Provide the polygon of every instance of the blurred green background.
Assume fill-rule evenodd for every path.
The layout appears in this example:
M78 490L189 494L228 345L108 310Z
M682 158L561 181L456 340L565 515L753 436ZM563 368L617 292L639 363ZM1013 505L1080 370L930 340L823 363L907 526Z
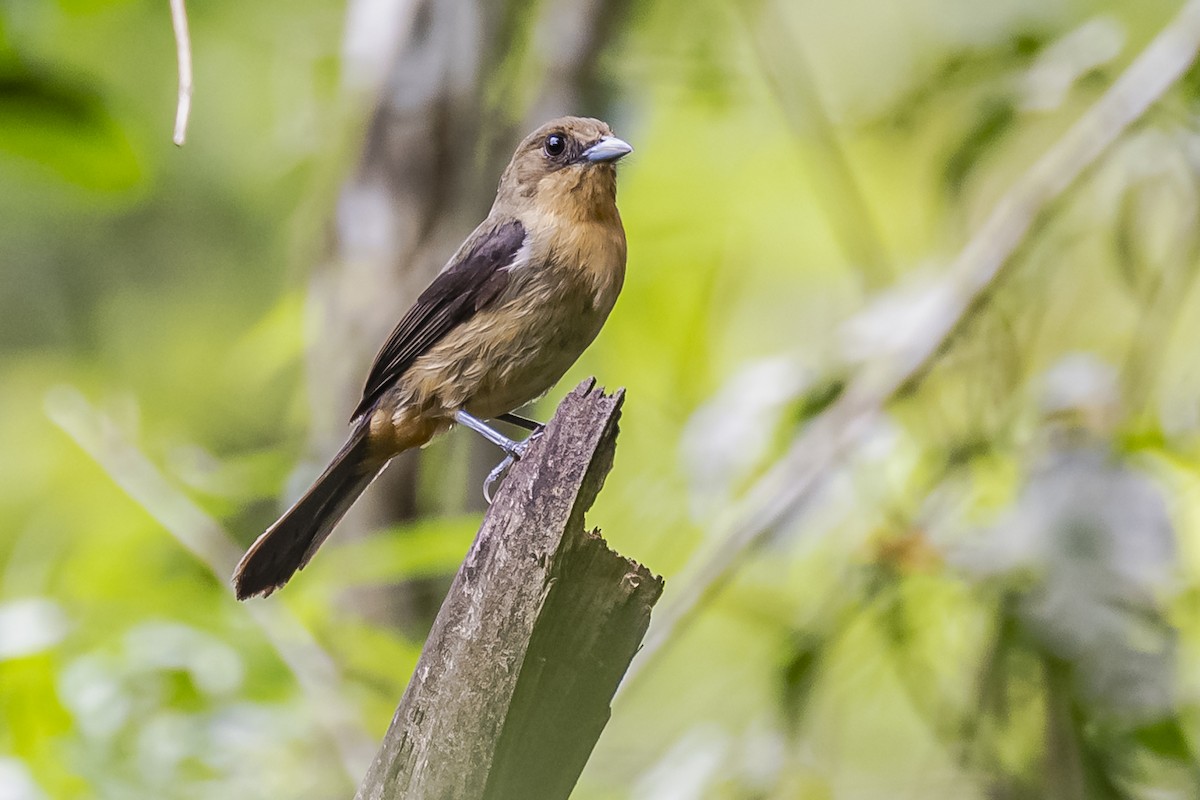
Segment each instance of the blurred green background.
M605 331L536 413L539 417L586 375L628 391L615 467L590 518L616 548L667 577L661 611L703 581L695 560L719 549L760 480L863 363L921 330L937 281L1002 195L1115 80L1181 7L1166 0L826 1L374 0L211 0L190 6L196 92L186 147L170 144L177 84L168 3L142 0L0 0L0 798L344 797L353 791L405 685L442 596L479 522L479 481L497 455L458 431L389 470L304 574L271 600L237 605L226 584L231 561L311 479L338 443L367 365L400 313L486 211L501 167L521 134L561 112L603 116L636 150L621 166L619 201L630 243L627 285ZM631 675L575 794L578 798L1167 798L1200 796L1200 302L1194 281L1200 250L1200 72L1190 71L1038 218L1000 278L917 379L867 422L851 456L824 471L819 490L754 548L730 559L728 575Z

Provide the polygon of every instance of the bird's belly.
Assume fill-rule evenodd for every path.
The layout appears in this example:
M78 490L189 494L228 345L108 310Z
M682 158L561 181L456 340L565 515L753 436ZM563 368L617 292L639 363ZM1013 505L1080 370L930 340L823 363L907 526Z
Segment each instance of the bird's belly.
M605 320L589 306L576 305L569 310L560 308L543 315L534 323L535 327L528 335L515 337L514 346L499 348L499 352L484 356L472 396L466 399L465 406L470 413L482 418L491 418L520 407L544 395L574 363L595 337Z
M575 335L551 336L539 347L526 348L496 361L491 368L482 372L472 396L466 399L465 406L470 413L482 418L491 418L520 407L540 397L552 388L577 359L591 340L581 341Z
M565 373L597 335L612 304L595 307L592 296L570 295L539 303L527 303L481 312L470 322L454 332L415 362L403 380L414 392L413 401L426 406L437 406L445 414L461 408L480 418L493 418L526 404L546 393Z

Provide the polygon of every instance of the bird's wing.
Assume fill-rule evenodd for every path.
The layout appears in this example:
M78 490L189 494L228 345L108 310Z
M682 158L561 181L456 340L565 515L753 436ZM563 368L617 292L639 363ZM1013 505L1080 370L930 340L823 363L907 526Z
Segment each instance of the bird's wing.
M508 282L508 268L518 259L527 234L520 221L511 221L480 228L466 243L449 266L440 273L401 320L378 354L366 381L362 398L352 417L356 419L367 413L379 398L418 358L456 326L465 321L499 295Z

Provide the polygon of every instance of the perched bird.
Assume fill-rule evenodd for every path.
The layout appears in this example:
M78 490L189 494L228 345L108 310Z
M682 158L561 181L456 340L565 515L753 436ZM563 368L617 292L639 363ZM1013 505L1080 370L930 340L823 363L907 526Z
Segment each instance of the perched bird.
M350 437L312 487L255 541L236 568L233 579L238 599L273 592L305 565L351 505L396 454L425 444L457 422L476 431L508 454L489 477L484 492L525 447L491 428L484 420L501 419L536 431L540 426L510 412L548 392L598 334L621 290L626 262L626 239L616 205L616 162L633 149L599 120L567 116L547 123L522 141L503 173L491 211L404 316L381 349L366 380L362 398L352 416Z

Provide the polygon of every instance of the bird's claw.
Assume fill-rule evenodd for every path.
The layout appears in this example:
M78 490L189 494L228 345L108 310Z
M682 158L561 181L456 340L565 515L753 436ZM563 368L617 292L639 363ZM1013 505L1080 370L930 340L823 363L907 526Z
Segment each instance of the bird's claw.
M506 448L506 456L488 475L484 481L483 490L484 498L488 505L492 504L494 498L492 494L492 487L511 467L517 461L526 453L531 443L542 435L545 425L541 425L528 436L524 441L517 443L510 449Z
M518 458L512 454L508 454L488 475L484 481L483 490L484 498L488 505L491 505L493 501L492 490L493 485L511 466L515 461Z

